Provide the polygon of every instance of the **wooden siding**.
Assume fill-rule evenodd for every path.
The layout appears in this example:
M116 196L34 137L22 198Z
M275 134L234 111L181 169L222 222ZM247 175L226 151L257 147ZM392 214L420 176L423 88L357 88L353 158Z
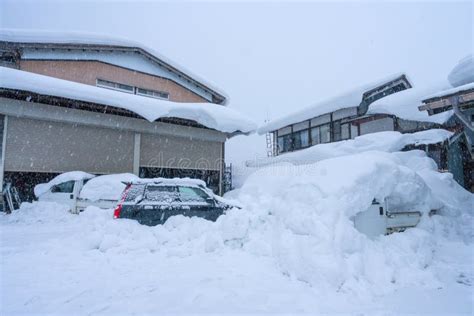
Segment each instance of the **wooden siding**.
M169 93L169 100L177 102L209 102L202 97L171 80L146 74L121 67L97 61L77 61L55 60L20 60L20 69L26 71L90 85L96 86L96 79L102 79L147 89L162 91Z

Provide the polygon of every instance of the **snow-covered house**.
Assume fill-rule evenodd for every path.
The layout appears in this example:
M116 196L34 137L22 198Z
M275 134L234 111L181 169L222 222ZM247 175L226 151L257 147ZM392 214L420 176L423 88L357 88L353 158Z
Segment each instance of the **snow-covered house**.
M23 194L30 195L35 184L46 181L63 171L80 170L96 174L132 172L143 177L164 177L187 176L204 179L216 192L221 192L224 155L224 144L227 138L240 133L250 133L255 127L253 123L226 106L227 97L223 92L152 50L137 43L93 35L72 33L66 34L4 30L0 32L0 134L2 152L0 168L0 186L7 181L17 186Z
M387 131L414 132L440 126L444 118L430 119L428 115L419 114L416 107L417 103L412 104L414 99L419 100L419 91L412 93L412 84L406 75L398 74L358 88L342 95L317 103L309 107L279 119L271 121L262 126L258 130L259 134L270 133L273 142L272 147L273 155L278 155L284 153L302 149L315 145L356 138L358 136L376 132ZM381 102L389 98L401 104L384 106ZM416 112L416 117L411 116L412 112Z
M452 87L445 89L440 89L434 93L426 94L422 101L423 105L419 105L419 109L424 114L428 114L432 117L437 117L448 114L452 116L453 129L456 133L452 136L444 149L447 157L448 169L453 173L454 177L459 183L474 193L474 58L472 54L460 60L447 77Z

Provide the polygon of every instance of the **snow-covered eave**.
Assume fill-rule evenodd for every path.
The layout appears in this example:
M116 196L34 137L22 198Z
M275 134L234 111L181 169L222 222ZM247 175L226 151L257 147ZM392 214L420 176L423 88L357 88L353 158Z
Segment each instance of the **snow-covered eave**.
M448 98L457 94L461 94L474 92L474 82L463 85L442 91L441 91L437 93L426 96L423 99L423 103L429 103Z
M7 45L23 47L66 48L83 48L104 50L127 50L136 51L160 65L199 86L203 89L208 91L215 97L219 104L224 105L228 104L229 100L229 96L225 92L201 77L195 74L160 54L156 51L137 42L119 38L113 38L99 34L71 32L63 33L47 31L18 30L10 29L0 29L0 41Z
M419 111L419 107L425 95L431 93L447 88L450 85L446 82L441 82L427 86L418 86L398 92L380 99L370 104L367 113L371 115L378 114L387 114L402 120L432 123L441 125L446 123L453 115L452 111L441 113L434 115L428 115L428 113Z
M69 81L8 68L0 67L0 88L30 92L42 95L93 103L98 105L115 107L129 111L151 122L161 118L178 118L193 121L203 126L231 135L242 133L252 133L256 128L256 124L230 108L211 103L180 103L150 98L142 96L128 94L116 91Z
M290 125L299 123L313 118L340 110L361 106L365 93L370 93L380 87L391 83L398 80L404 80L409 87L413 87L411 81L405 73L397 73L387 77L351 90L337 96L325 99L317 103L298 111L268 122L260 126L257 130L258 134L262 135L269 132L273 132L279 129Z

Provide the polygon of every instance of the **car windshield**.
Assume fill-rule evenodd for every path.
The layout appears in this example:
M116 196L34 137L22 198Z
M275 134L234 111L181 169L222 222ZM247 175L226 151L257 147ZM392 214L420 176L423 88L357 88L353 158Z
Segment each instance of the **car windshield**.
M167 203L171 203L179 200L177 189L175 186L152 185L147 185L145 191L144 197L144 201L150 202Z

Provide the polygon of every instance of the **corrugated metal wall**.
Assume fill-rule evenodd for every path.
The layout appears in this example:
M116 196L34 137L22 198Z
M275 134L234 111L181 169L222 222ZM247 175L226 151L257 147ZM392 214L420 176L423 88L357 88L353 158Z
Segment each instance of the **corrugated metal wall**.
M95 127L12 117L10 115L8 123L7 139L5 159L5 171L57 172L62 172L74 170L81 170L93 173L104 173L133 172L133 133L129 132Z
M217 170L221 170L222 147L222 143L170 136L161 136L150 134L142 134L141 139L140 167L161 167L185 169L194 169Z
M134 138L135 133L121 130L89 126L13 117L10 116L8 121L7 144L5 159L5 171L32 172L62 172L74 170L81 170L93 173L110 173L133 172ZM151 134L142 134L140 144L140 167L150 167L209 170L221 170L222 142L206 141L189 138Z

